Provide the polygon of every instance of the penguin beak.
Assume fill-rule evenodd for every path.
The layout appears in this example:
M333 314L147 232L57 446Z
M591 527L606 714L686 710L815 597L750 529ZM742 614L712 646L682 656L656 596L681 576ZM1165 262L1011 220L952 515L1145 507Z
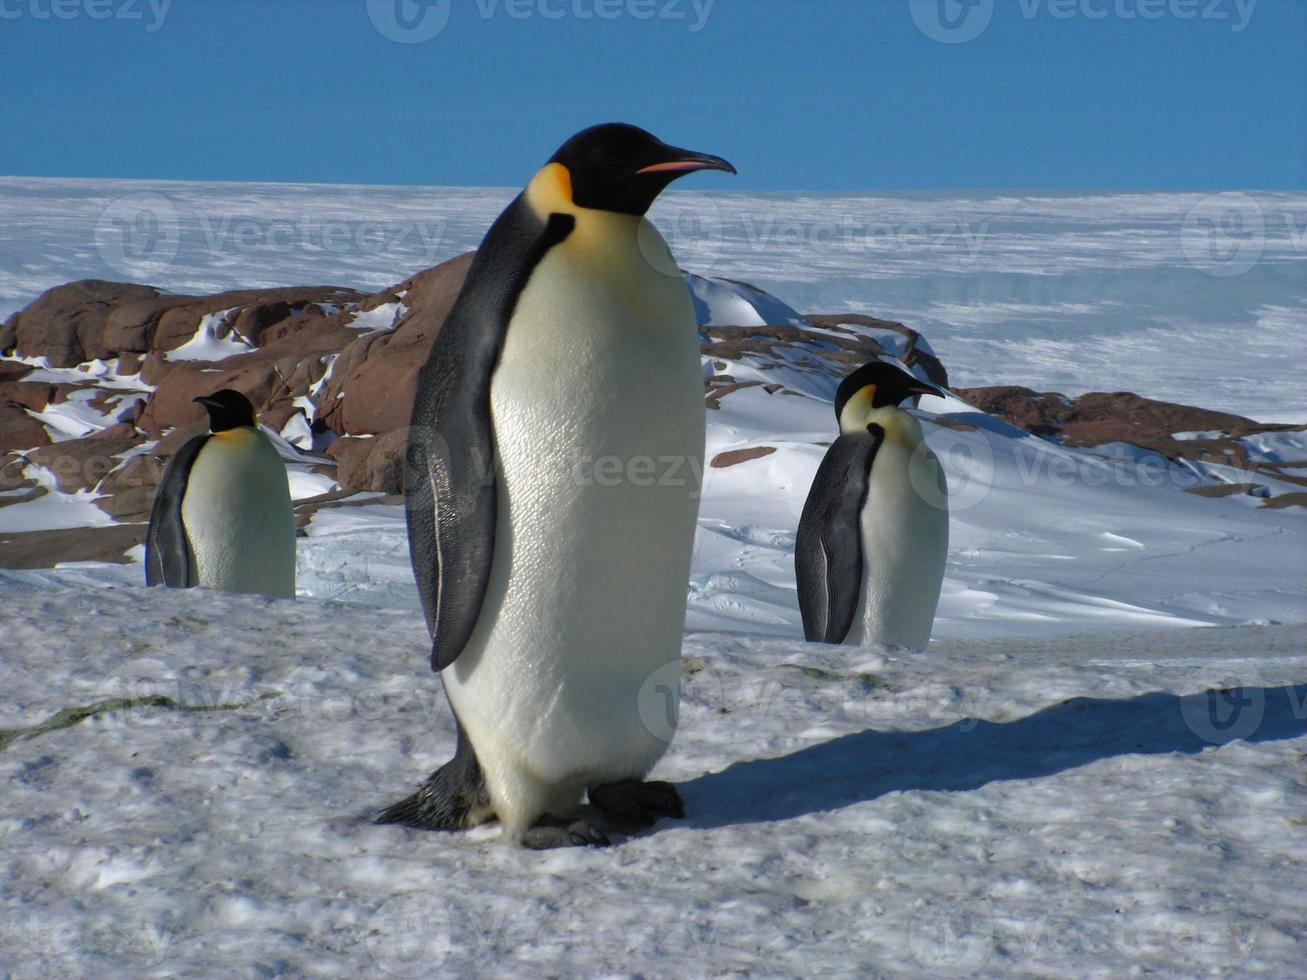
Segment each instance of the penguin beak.
M636 173L640 175L659 173L683 174L703 170L718 170L737 175L737 169L728 161L721 157L708 154L703 154L668 146L668 153L671 159L641 168Z
M945 393L937 387L921 381L916 381L913 385L908 388L909 392L915 395L923 395L927 394L942 398L946 397Z
M193 402L200 404L206 408L215 407L219 404L210 396L198 396L193 399Z

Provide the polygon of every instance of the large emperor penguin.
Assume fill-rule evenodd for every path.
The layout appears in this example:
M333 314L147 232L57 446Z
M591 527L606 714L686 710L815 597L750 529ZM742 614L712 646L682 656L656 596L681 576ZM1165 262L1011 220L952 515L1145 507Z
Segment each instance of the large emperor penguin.
M146 540L146 584L182 588L198 586L234 593L253 593L290 598L295 596L296 541L294 519L285 465L267 437L257 427L252 405L244 395L230 388L193 399L208 411L210 432L191 438L169 461L155 495Z
M834 405L840 433L820 464L803 510L797 534L795 558L799 601L806 640L839 644L881 644L924 649L928 643L942 583L948 547L949 523L945 477L936 456L926 447L918 419L898 406L909 397L944 393L889 362L875 361L854 370L839 386Z
M564 144L489 229L418 380L404 474L411 557L432 639L432 667L440 673L458 723L456 755L415 794L384 811L377 822L455 831L498 817L509 840L535 847L606 843L608 830L632 831L683 812L671 784L641 781L666 749L669 731L659 718L675 718L679 659L704 444L704 404L697 329L691 298L665 242L643 215L663 189L683 174L706 169L736 172L724 159L667 145L634 125L605 124L582 131Z

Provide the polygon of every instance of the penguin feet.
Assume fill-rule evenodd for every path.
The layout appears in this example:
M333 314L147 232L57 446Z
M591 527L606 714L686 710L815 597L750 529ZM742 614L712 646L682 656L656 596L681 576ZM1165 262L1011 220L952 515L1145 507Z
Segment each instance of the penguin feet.
M662 818L684 818L684 804L674 785L668 782L654 781L626 780L590 788L589 793L590 802L601 811L606 823L625 833L632 833L649 828Z
M581 812L574 818L562 819L546 814L524 833L521 840L522 846L536 850L544 850L564 847L587 846L608 846L610 842L606 832L597 821Z

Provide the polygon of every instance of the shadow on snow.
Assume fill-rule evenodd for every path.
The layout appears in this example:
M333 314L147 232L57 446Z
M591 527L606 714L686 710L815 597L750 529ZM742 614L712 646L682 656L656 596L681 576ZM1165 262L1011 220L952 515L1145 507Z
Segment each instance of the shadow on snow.
M687 804L689 827L708 828L780 820L831 811L900 791L958 791L976 789L992 782L1040 778L1113 757L1175 753L1194 754L1236 741L1258 742L1291 739L1307 734L1307 685L1279 688L1234 688L1181 696L1158 692L1124 700L1074 698L1012 722L996 723L968 718L942 728L913 732L867 730L808 747L782 757L747 761L679 785Z

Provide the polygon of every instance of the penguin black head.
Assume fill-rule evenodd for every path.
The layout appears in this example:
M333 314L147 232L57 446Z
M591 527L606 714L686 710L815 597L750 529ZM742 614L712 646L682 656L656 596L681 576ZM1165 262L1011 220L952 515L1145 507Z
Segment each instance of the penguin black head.
M856 397L869 409L897 406L908 398L923 394L930 394L943 397L945 393L935 386L919 380L905 369L886 361L876 360L859 367L844 378L837 390L834 406L837 419L841 418L846 404Z
M691 172L708 169L736 173L735 167L723 158L670 146L637 126L620 123L607 123L585 129L566 141L548 162L565 168L570 179L572 202L581 207L643 216L656 198L672 181Z
M216 433L244 426L255 426L255 419L253 406L245 395L233 389L222 389L210 395L196 397L193 401L204 406L209 415L210 431Z

